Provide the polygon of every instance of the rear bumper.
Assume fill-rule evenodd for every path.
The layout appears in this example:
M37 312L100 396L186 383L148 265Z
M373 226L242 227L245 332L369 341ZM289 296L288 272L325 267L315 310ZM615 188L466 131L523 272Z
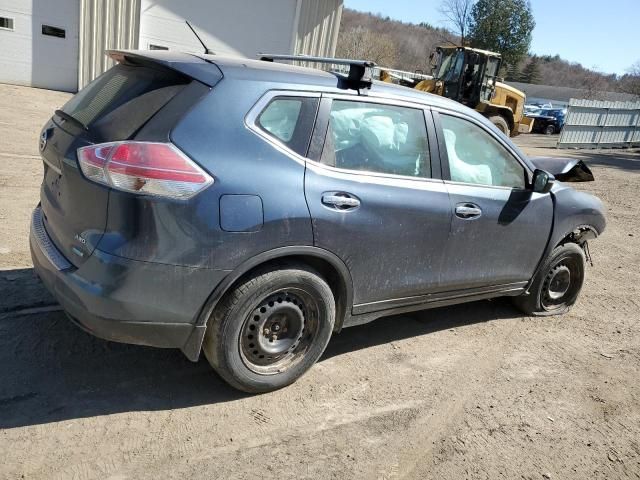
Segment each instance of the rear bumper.
M73 267L57 249L42 226L40 206L33 213L30 236L30 248L35 271L74 322L93 335L111 341L161 347L180 348L191 360L196 360L200 351L194 351L192 337L202 333L201 326L195 326L201 310L214 288L228 275L227 271L187 267L135 261L107 254L96 249L92 255L78 268Z

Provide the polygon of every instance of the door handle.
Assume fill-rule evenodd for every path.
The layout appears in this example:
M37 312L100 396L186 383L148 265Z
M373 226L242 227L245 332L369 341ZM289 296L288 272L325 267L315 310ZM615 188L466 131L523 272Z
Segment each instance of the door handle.
M456 216L463 219L471 219L480 217L482 214L482 210L478 206L473 204L468 203L466 204L461 204L456 206L455 211Z
M360 200L348 194L344 193L333 193L322 195L322 204L335 208L339 210L343 210L354 209L360 206Z

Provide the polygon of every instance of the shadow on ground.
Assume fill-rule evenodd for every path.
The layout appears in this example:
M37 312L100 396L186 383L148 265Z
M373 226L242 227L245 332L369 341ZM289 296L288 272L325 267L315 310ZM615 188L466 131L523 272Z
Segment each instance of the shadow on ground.
M580 150L580 158L585 161L586 164L590 166L594 165L623 170L631 172L640 172L640 152L636 152L634 153L622 150L612 150L605 153L586 150Z
M167 350L113 343L92 337L71 324L62 311L21 314L21 308L30 306L29 301L36 301L43 305L51 304L52 299L42 288L31 269L0 271L0 320L0 428L10 428L131 411L151 411L172 409L237 400L246 396L229 387L212 370L203 355L198 363L190 363L178 350ZM370 324L346 329L333 338L321 360L381 344L499 318L512 318L519 315L506 300L495 300L424 311L409 315L384 318Z
M559 137L556 135L548 136L535 134L519 135L512 140L521 148L531 153L530 157L564 157L579 158L585 162L588 166L600 166L635 172L640 171L640 149L631 149L619 148L595 150L596 149L560 149L556 148L557 142ZM535 149L534 151L528 149Z

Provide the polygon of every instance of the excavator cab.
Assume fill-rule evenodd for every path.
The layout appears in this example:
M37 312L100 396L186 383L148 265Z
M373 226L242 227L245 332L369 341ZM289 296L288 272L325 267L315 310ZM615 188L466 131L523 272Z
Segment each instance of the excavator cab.
M434 78L441 91L436 93L464 104L475 109L480 102L490 102L496 85L496 80L501 62L501 55L491 52L463 47L438 47L436 51L437 61L434 71Z

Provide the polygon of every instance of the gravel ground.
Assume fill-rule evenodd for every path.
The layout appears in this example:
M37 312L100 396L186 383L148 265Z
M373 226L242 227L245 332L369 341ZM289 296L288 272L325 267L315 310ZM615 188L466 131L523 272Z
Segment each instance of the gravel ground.
M271 478L568 479L640 478L640 240L637 194L640 183L640 154L627 152L556 151L551 136L519 136L518 141L530 155L580 156L592 167L597 181L577 186L598 195L609 207L608 231L590 246L594 260L581 299L568 315L548 318L524 318L504 300L486 301L384 319L335 335L321 361L297 383L278 392L256 396L241 395L225 385L203 359L193 365L177 351L122 345L95 339L70 324L32 274L27 239L29 213L37 201L42 169L37 150L37 134L48 115L68 98L67 94L0 84L0 292L0 478L93 479L210 478L233 479Z

